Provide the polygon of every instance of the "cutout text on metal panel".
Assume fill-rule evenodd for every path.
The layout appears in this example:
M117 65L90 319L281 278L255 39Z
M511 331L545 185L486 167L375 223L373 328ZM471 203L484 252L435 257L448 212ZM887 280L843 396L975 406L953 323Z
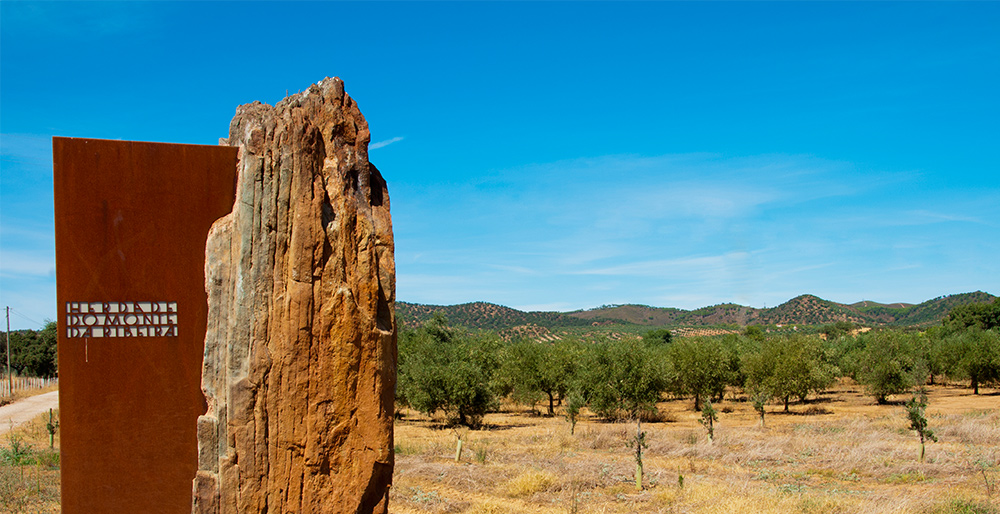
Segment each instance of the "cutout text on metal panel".
M141 302L66 302L66 317L67 337L178 337L178 315L176 302L139 301Z

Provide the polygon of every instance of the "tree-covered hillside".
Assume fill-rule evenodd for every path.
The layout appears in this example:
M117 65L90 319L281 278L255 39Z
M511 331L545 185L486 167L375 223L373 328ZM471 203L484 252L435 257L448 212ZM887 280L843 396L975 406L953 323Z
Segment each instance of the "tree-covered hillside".
M501 330L527 325L535 325L549 328L571 326L589 326L591 321L573 318L559 312L526 312L486 302L477 302L450 306L428 305L400 302L396 302L396 313L400 326L416 327L433 317L436 312L443 313L450 324L472 329Z
M773 325L801 325L816 326L844 322L866 326L923 327L938 324L954 307L975 303L992 302L996 297L987 293L979 291L940 297L917 304L881 304L873 302L860 302L852 304L841 304L810 295L801 295L775 307L762 309L728 303L691 310L635 305L608 305L593 309L569 312L526 312L490 303L479 302L450 306L426 305L403 302L396 302L396 311L400 325L415 327L430 319L436 311L444 314L452 325L473 329L506 330L526 326L543 327L549 330L614 325L642 330L642 327L675 327Z

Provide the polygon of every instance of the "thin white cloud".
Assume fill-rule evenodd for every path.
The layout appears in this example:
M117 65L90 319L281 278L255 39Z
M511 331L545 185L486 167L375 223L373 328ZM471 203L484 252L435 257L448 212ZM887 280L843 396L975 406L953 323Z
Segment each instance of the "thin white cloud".
M4 212L4 218L0 220L0 241L3 247L10 247L12 240L18 244L36 248L44 247L54 255L54 223L51 218L40 221L36 220L26 220L21 218L9 217Z
M878 205L851 212L847 215L829 216L825 220L831 225L862 225L887 228L924 226L950 222L966 223L990 226L997 226L993 215L1000 204L1000 194L988 191L964 195L957 199L938 200L928 209L910 210L903 208L896 204Z
M52 150L51 137L31 134L20 134L6 133L0 135L0 156L4 162L17 163L30 166L34 169L50 171L52 160Z
M528 267L520 266L497 264L489 264L488 267L501 271L524 275L536 275L541 274L536 270Z
M587 275L625 275L659 277L682 275L689 275L695 273L702 273L717 274L736 262L744 260L750 255L746 252L733 252L722 255L656 260L629 263L617 266L571 271L570 274Z
M614 228L616 233L645 230L650 223L684 219L714 222L746 218L769 208L799 205L825 198L853 196L907 179L906 175L858 169L850 163L807 156L778 154L742 157L727 157L717 154L697 153L654 156L618 155L559 161L492 171L463 189L461 195L444 193L450 198L463 198L475 207L471 212L487 212L502 209L518 216L533 216L553 224L567 226L586 224L598 230Z
M396 239L413 243L411 251L425 254L418 269L399 258L399 298L434 297L436 304L486 300L525 309L568 310L610 303L635 303L691 309L727 301L756 306L773 306L806 292L829 299L858 299L880 289L873 277L892 283L901 299L915 296L907 287L922 270L962 265L959 257L933 249L905 257L893 248L897 244L937 241L946 221L965 223L962 230L982 232L991 226L997 198L993 191L962 191L961 201L926 199L922 193L931 186L919 172L886 171L807 155L767 155L731 157L715 154L683 154L655 156L618 155L532 164L521 167L470 173L467 181L404 189L398 205L410 205L398 226L419 229ZM891 230L902 222L915 227L903 233ZM420 281L406 280L410 271L420 273ZM446 277L435 278L439 266ZM873 276L857 276L863 268Z
M55 270L54 256L46 252L26 251L8 251L4 250L0 252L0 262L2 262L2 266L0 266L0 276L9 277L47 277L54 276Z
M771 268L773 271L767 275L767 281L776 282L789 279L789 277L800 274L830 267L835 264L827 261L826 263L808 264L790 268L775 267Z
M956 221L960 222L983 223L983 220L977 217L952 214L928 211L929 210L915 210L907 213L912 216L910 222L916 224L926 223L949 222Z
M369 146L369 150L373 150L378 149L403 140L405 137L394 137L387 140L380 141L375 143L371 143Z

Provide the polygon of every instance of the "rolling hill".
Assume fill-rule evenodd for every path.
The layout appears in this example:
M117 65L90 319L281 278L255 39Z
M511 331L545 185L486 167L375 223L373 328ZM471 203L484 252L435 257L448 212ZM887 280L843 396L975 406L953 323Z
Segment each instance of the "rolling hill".
M842 304L822 299L813 295L801 295L775 307L762 309L727 303L691 310L635 305L607 305L592 309L568 312L524 311L485 302L477 302L450 306L428 305L396 301L396 315L401 326L416 327L433 316L435 312L442 312L452 324L472 329L505 330L538 327L546 331L608 325L676 328L680 327L766 325L821 325L844 321L866 326L922 327L938 323L957 305L994 301L994 295L978 291L939 297L916 305L903 303L883 304L865 301L852 304Z

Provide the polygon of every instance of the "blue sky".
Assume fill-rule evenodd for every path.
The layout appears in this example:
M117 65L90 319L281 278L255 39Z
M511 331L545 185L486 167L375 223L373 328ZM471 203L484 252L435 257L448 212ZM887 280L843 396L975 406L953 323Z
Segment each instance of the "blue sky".
M35 328L56 315L50 137L63 136L210 144L225 136L237 105L258 100L271 104L327 76L340 76L370 122L372 160L388 180L396 240L398 300L449 305L482 300L524 309L570 310L612 303L636 303L689 309L728 301L764 308L807 292L834 301L920 302L941 295L979 290L1000 292L1000 2L692 3L510 2L506 3L30 2L0 2L0 303L12 307L11 327Z

